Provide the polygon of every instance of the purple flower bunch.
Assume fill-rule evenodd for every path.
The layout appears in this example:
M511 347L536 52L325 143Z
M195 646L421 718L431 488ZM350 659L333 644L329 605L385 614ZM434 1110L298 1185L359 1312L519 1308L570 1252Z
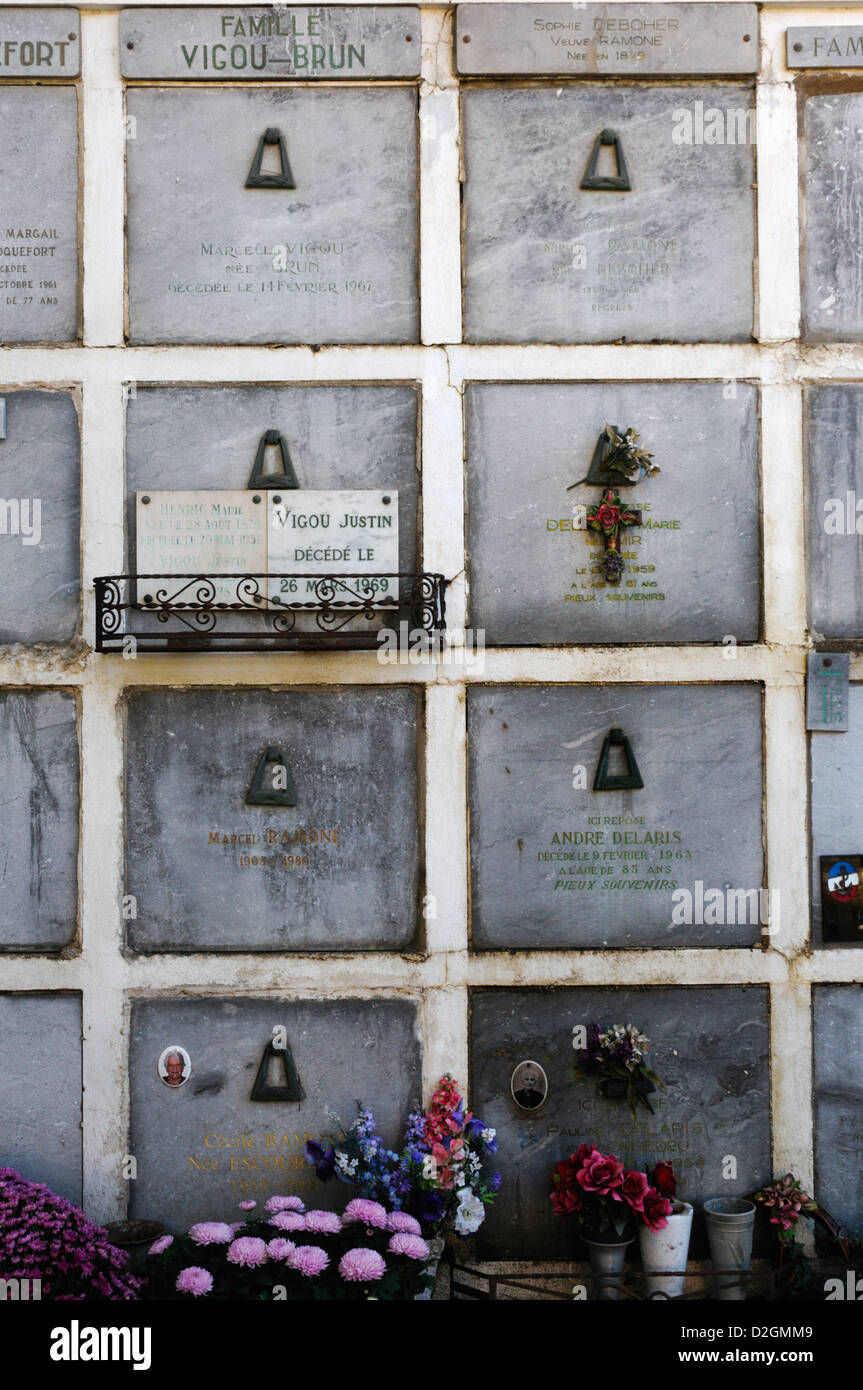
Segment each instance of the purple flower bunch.
M15 1169L2 1167L0 1171L0 1277L41 1281L41 1298L58 1301L88 1299L115 1300L137 1300L141 1295L141 1281L127 1271L128 1255L110 1244L106 1232L88 1219L84 1212L43 1184L27 1181Z
M148 1296L162 1299L341 1300L412 1300L429 1286L429 1247L415 1218L365 1198L353 1198L341 1214L327 1210L306 1210L300 1197L275 1195L267 1199L259 1216L250 1215L256 1204L246 1201L240 1205L247 1219L239 1223L205 1222L195 1223L183 1237L161 1236L151 1247L147 1261Z
M593 1022L587 1026L585 1044L581 1045L579 1038L583 1030L580 1024L573 1027L573 1046L576 1051L575 1077L580 1080L591 1077L598 1077L597 1092L606 1099L626 1099L634 1119L639 1103L653 1113L653 1108L648 1097L658 1087L664 1089L664 1084L646 1062L645 1055L650 1047L650 1040L632 1024L614 1024L603 1031L597 1023Z

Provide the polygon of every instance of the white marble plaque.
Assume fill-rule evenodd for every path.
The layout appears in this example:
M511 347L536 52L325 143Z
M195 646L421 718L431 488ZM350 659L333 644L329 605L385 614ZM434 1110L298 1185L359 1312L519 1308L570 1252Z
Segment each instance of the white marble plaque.
M238 576L267 572L266 491L204 491L139 492L136 496L137 572L142 575L215 575ZM236 579L227 579L206 587L205 601L222 603L239 602ZM138 603L149 604L166 585L143 579L138 582ZM187 594L180 594L181 585L170 585L165 595L175 601L198 602L198 586L190 586ZM260 582L261 607L265 607L266 583Z
M370 490L303 490L280 493L270 492L268 507L268 573L295 577L270 579L269 594L272 604L313 603L323 598L338 604L362 604L372 597L376 606L398 602L398 580L392 576L398 571L398 492ZM322 592L316 577L323 575L344 575L344 590Z

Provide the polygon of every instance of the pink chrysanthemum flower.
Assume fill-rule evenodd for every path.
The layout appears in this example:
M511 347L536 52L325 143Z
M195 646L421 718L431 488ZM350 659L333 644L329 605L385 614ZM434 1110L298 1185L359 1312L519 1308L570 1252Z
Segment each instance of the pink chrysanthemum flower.
M296 1247L288 1261L289 1265L298 1272L307 1277L312 1277L321 1273L329 1265L329 1258L326 1252L319 1246L311 1245Z
M385 1261L379 1253L369 1248L357 1247L346 1252L339 1264L339 1273L346 1282L371 1282L382 1278L386 1269Z
M303 1201L298 1196L292 1195L287 1196L275 1196L268 1198L265 1204L265 1209L270 1212L276 1212L290 1210L302 1213L305 1209Z
M312 1232L330 1234L337 1234L342 1228L342 1222L337 1213L324 1210L313 1210L305 1212L305 1230Z
M160 1254L167 1250L173 1242L174 1238L172 1235L164 1235L157 1238L149 1248L148 1253L152 1255Z
M208 1294L212 1290L213 1284L213 1277L210 1272L200 1267L191 1266L180 1271L176 1280L176 1289L180 1292L190 1294L197 1297Z
M279 1211L269 1219L269 1224L285 1231L296 1231L305 1230L305 1217L299 1213L294 1211Z
M383 1229L387 1229L387 1212L381 1204L365 1198L354 1198L346 1206L343 1218L345 1223L356 1221L366 1225Z
M246 1223L241 1221L239 1222L229 1223L231 1231L235 1235L239 1230L245 1229Z
M267 1250L271 1259L278 1260L287 1260L292 1253L296 1248L294 1243L282 1237L278 1237L270 1240L267 1244Z
M388 1249L393 1254L402 1255L418 1260L428 1260L430 1253L429 1247L425 1240L418 1236L408 1233L396 1233L390 1239Z
M266 1243L261 1239L256 1237L239 1237L231 1243L226 1253L226 1257L229 1262L248 1268L254 1268L264 1265L269 1260Z
M222 1222L204 1222L193 1225L189 1231L190 1238L199 1245L226 1244L232 1241L234 1234L231 1226Z
M389 1212L387 1223L387 1229L394 1233L405 1233L418 1236L422 1235L420 1223L408 1213L400 1211Z
M238 1204L240 1209L244 1211L252 1211L257 1205L254 1200L244 1200Z

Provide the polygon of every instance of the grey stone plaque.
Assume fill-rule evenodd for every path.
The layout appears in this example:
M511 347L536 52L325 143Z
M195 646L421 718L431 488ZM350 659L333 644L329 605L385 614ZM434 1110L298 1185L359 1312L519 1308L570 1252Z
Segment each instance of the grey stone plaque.
M571 76L682 74L687 75L728 75L757 73L759 64L758 17L754 4L458 4L456 34L457 65L461 75L552 74Z
M837 1220L853 1231L863 1227L863 1087L857 1062L863 1049L863 990L860 985L815 985L813 992L815 1075L815 1188L818 1202Z
M304 1140L352 1123L358 1101L372 1107L384 1137L393 1146L400 1137L409 1107L421 1092L421 1052L414 1002L394 999L331 999L315 1001L235 998L137 1000L133 1003L130 1054L131 1127L130 1151L138 1158L138 1177L130 1186L131 1216L158 1217L174 1232L198 1220L241 1220L240 1200L257 1200L259 1214L268 1196L298 1193L309 1208L341 1208L354 1192L338 1182L320 1183L304 1157ZM250 1095L264 1048L278 1027L284 1027L305 1098L301 1103L251 1102ZM167 1045L181 1045L189 1054L192 1070L189 1080L176 1090L164 1085L157 1073L157 1060Z
M127 892L136 898L138 918L129 923L131 945L138 951L264 951L398 949L413 942L418 915L419 863L416 748L420 696L410 689L336 691L136 691L129 699L127 744ZM247 805L245 799L263 751L274 748L282 752L296 793L296 806Z
M857 1061L863 1048L863 991L858 984L817 984L813 991L815 1096L814 1113L814 1147L816 1151L816 1195L821 1205L843 1225L858 1233L863 1224L863 1102L863 1086Z
M417 111L415 90L399 88L289 88L210 90L133 89L126 97L136 136L127 142L129 331L135 343L398 343L416 340L418 327L417 252ZM283 135L293 187L246 187L262 138L272 130Z
M57 642L72 639L78 626L80 571L80 454L78 418L73 398L61 392L16 391L3 394L7 422L0 444L0 589L4 598L0 614L0 642Z
M863 386L833 383L806 389L808 424L808 567L810 625L816 637L854 638L863 635L863 561L860 550L860 538L863 533Z
M805 162L804 166L805 222L803 280L804 335L811 341L857 340L863 335L863 270L857 252L863 233L863 167L860 156L863 145L863 93L837 93L812 96L805 103Z
M74 9L46 8L4 8L0 13L0 76L36 78L55 77L76 77L80 72L80 25L78 11Z
M254 7L144 8L120 12L120 58L123 77L199 80L348 79L419 77L422 45L418 7L289 7L280 5Z
M754 111L751 89L726 85L643 87L637 85L605 87L512 87L467 90L463 96L465 132L465 332L471 342L746 341L752 334L754 227L753 164ZM613 131L619 139L632 187L628 192L580 188L597 141L603 131ZM621 167L606 146L596 170L600 178Z
M44 1183L76 1205L82 1201L82 1111L81 1001L78 994L0 993L0 1113L3 1117L2 1165L16 1168L28 1180Z
M0 343L67 342L76 339L78 324L78 170L77 95L74 87L6 86L0 88L0 121L4 134L0 155L0 186L3 190L3 220L0 229Z
M497 1131L503 1185L477 1238L481 1258L584 1258L584 1248L551 1209L550 1173L584 1142L616 1155L628 1168L646 1169L662 1158L674 1163L680 1197L696 1205L713 1196L745 1196L770 1178L768 995L766 988L737 986L622 989L479 990L471 992L471 1109ZM572 1027L595 1021L603 1025L633 1023L651 1039L650 1062L667 1088L650 1097L655 1114L640 1106L634 1124L625 1102L598 1097L595 1081L573 1079ZM545 1104L532 1113L517 1109L508 1092L513 1068L526 1057L538 1062L547 1075L550 1090ZM700 1211L694 1228L692 1254L706 1254ZM737 1177L723 1178L723 1158L730 1153L737 1158Z
M757 640L760 624L760 570L757 390L747 384L538 384L474 385L467 390L467 433L471 623L493 644ZM641 510L643 525L626 529L620 546L627 565L619 584L610 585L599 569L605 546L601 534L583 527L585 506L597 505L605 489L592 483L571 487L587 474L597 441L607 422L636 429L661 472L619 489L622 502Z
M0 696L0 765L3 769L5 805L0 827L0 949L26 952L59 950L75 937L77 918L77 869L79 785L75 696L61 691L5 691Z
M757 686L623 686L599 687L473 687L468 694L472 907L472 940L475 948L744 946L758 942L771 900L763 893L761 697ZM605 741L614 727L627 736L644 787L625 790L593 790ZM625 760L610 748L608 774L626 775Z
M863 685L850 684L848 698L848 732L816 732L810 736L811 824L812 847L811 864L813 930L816 941L823 941L821 912L820 856L833 856L838 861L863 852L863 809L856 791L863 773Z
M857 25L792 27L787 30L787 66L792 69L817 68L855 68L863 66L863 27Z
M397 489L399 496L399 569L411 573L418 565L417 532L419 501L419 471L417 461L417 396L413 387L320 385L137 388L127 405L126 464L130 556L135 554L135 493L143 490L247 489L261 435L272 429L284 436L301 489Z
M809 652L807 656L807 729L811 731L828 731L843 732L848 730L848 705L850 658L848 653Z

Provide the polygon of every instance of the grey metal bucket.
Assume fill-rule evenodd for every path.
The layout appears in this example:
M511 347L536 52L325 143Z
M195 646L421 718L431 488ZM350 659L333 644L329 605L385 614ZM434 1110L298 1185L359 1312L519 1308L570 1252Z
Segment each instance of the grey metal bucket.
M588 1249L596 1300L618 1300L621 1296L620 1292L627 1249L632 1243L635 1237L631 1236L615 1241L604 1241L590 1238L582 1234L582 1238Z
M746 1298L746 1280L741 1276L750 1269L755 1211L755 1204L743 1198L712 1198L703 1203L712 1263L715 1271L724 1271L715 1275L718 1299L726 1301L740 1301Z

